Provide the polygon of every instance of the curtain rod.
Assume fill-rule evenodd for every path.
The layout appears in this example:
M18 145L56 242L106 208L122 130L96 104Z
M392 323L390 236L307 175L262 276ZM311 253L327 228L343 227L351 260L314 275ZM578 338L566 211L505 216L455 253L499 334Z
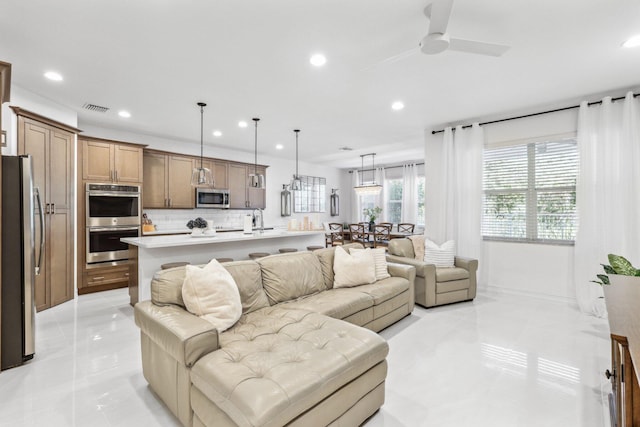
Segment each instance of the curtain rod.
M387 169L400 168L406 165L395 165L397 166L382 167L383 169ZM375 169L358 169L359 172L362 172L375 171ZM420 165L424 165L424 162L419 162L421 163L415 163L413 164L417 166ZM353 173L353 170L349 170L348 173Z
M581 107L579 105L578 105L550 110L529 114L512 117L496 120L479 123L480 126L484 125L491 124L513 120L531 117L573 109ZM602 100L598 101L590 102L586 105L590 106L600 104L602 103ZM613 102L620 100L625 99L625 95L621 97L613 98L612 101ZM432 131L432 134L435 134L444 132L444 129L440 129L442 130ZM465 125L461 127L464 129L472 127L472 125ZM633 98L640 96L640 94L633 94ZM455 131L455 127L452 127L452 131Z

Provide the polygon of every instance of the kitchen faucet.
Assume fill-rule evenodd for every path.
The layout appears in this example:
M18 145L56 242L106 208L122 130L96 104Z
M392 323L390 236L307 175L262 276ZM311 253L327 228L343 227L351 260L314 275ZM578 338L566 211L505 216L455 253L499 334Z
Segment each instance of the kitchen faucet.
M260 223L259 228L260 233L262 233L264 232L264 228L263 211L261 208L258 208L254 209L253 213L254 225L256 221L256 212L257 210L260 219Z

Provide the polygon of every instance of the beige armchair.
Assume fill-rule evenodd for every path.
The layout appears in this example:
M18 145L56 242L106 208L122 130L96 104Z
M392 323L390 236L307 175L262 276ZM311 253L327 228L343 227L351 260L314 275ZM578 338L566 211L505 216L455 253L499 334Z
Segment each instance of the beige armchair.
M464 301L472 300L476 297L478 260L468 258L455 257L455 268L441 268L417 259L416 260L412 240L405 238L393 239L389 242L387 260L391 262L416 266L415 291L415 303L427 308L447 304Z

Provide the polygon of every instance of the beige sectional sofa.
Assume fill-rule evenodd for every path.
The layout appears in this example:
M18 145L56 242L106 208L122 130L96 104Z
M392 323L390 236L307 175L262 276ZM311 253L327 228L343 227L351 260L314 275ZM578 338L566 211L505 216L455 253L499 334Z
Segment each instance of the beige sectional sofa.
M389 263L390 277L371 284L347 288L333 289L333 268L334 248L314 251L274 255L255 261L241 261L222 264L232 276L239 288L243 313L239 321L221 334L208 322L188 312L182 299L181 288L185 275L184 267L157 272L151 284L152 300L138 303L135 307L135 320L141 331L143 373L151 387L185 426L284 426L360 425L383 405L388 345L376 332L411 314L414 304L415 267ZM362 247L357 244L344 247Z

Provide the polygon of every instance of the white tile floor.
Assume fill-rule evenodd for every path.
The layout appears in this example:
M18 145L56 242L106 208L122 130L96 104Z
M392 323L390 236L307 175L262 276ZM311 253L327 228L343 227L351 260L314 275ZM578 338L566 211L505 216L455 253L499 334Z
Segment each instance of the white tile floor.
M426 310L416 306L414 313L381 333L390 343L389 370L386 386L386 404L368 423L367 427L390 426L493 426L578 427L609 426L605 395L611 389L601 373L610 365L607 321L580 314L575 307L562 303L505 294L484 293L474 301ZM37 315L37 356L24 366L0 373L0 426L179 426L178 422L149 389L141 373L139 337L125 289L83 296Z

